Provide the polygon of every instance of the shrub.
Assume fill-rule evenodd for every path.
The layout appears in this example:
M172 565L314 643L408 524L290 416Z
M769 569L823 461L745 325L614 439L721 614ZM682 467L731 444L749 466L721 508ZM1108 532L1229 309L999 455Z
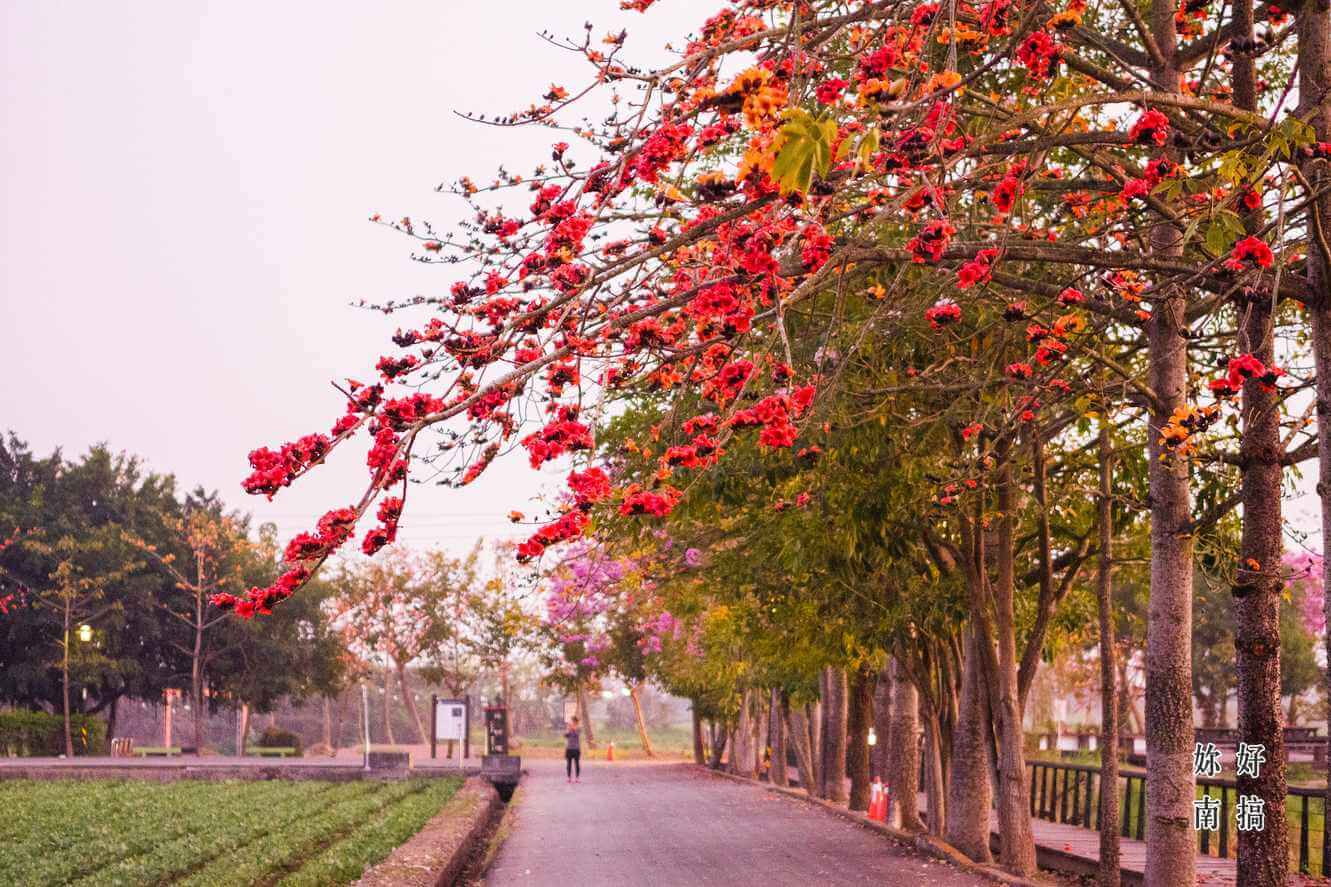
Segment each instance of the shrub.
M256 743L259 747L272 748L279 748L292 747L296 749L296 755L302 755L303 751L301 739L299 735L291 731L274 726L269 726L263 732Z
M0 754L11 757L56 756L65 753L62 715L39 711L17 710L0 713ZM70 720L75 755L102 754L105 748L105 722L91 715L73 714Z

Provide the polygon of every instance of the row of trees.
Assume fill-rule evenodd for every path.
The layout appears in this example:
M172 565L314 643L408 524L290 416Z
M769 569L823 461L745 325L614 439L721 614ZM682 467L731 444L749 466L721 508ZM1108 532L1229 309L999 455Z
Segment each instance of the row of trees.
M332 587L316 583L307 599L269 623L248 625L225 619L207 600L215 591L271 581L276 565L274 533L266 527L251 541L247 519L227 511L219 499L200 490L181 495L174 478L149 471L136 459L99 446L73 461L58 451L40 458L12 435L0 445L0 525L13 529L0 556L0 598L6 602L0 625L0 701L10 705L64 712L66 723L66 753L74 753L67 729L69 712L104 713L114 735L117 711L123 700L160 701L167 689L184 690L191 704L195 745L202 744L202 722L208 712L244 704L266 711L281 697L323 693L341 680L340 645L330 636L321 605Z
M481 571L482 546L461 560L437 551L417 554L396 547L375 563L351 562L311 584L300 601L259 623L232 619L212 603L214 597L272 583L282 562L272 526L251 528L247 517L227 510L218 497L200 490L181 495L172 476L151 472L137 459L97 446L75 461L58 452L39 458L13 435L0 443L0 525L8 528L0 553L0 704L63 713L66 754L74 754L70 714L103 714L110 736L117 735L117 713L127 699L158 704L168 690L182 691L190 712L191 745L205 747L208 715L231 709L240 711L242 743L251 711L271 712L279 702L330 701L350 685L382 674L389 694L395 679L416 728L414 742L428 739L405 678L408 667L454 696L468 690L486 668L502 671L533 625L509 576Z
M1304 527L1285 546L1284 491L1305 461L1317 456L1323 552L1331 539L1331 256L1325 232L1331 206L1331 13L1326 6L1127 0L1111 4L897 0L746 0L725 5L676 47L678 60L653 71L622 62L626 32L564 42L592 66L594 89L542 88L543 101L490 123L548 125L559 141L528 171L455 186L474 214L452 233L407 219L389 224L421 243L419 259L465 270L447 294L412 302L429 316L396 334L374 385L353 387L330 431L252 453L248 490L273 496L362 432L371 439L368 483L354 508L332 510L300 542L280 580L233 603L242 614L287 600L378 505L362 549L372 551L396 531L413 473L469 484L509 447L521 446L534 469L572 455L578 467L517 556L550 565L560 544L589 537L636 561L658 530L704 554L706 580L677 570L661 578L689 653L674 686L753 720L753 698L773 688L839 713L890 660L893 694L917 694L930 750L931 824L976 858L986 858L990 789L1001 826L1000 862L1021 875L1035 868L1021 727L1037 665L1064 644L1093 645L1099 657L1104 731L1120 729L1117 601L1131 590L1146 599L1144 641L1132 655L1144 676L1148 886L1194 882L1194 601L1200 573L1225 590L1240 740L1267 748L1261 774L1239 776L1239 792L1265 805L1267 828L1238 835L1239 881L1283 886L1289 866L1282 695L1282 603ZM1113 792L1105 794L1102 881L1118 881ZM1115 756L1104 755L1105 784L1114 784Z

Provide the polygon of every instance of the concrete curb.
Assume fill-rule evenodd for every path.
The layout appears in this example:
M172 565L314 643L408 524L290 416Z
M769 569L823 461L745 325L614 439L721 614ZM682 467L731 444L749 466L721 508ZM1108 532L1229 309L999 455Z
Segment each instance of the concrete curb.
M443 809L414 836L392 852L388 858L365 873L356 883L357 887L449 887L459 878L502 804L497 792L488 782L478 778L469 778Z
M934 836L913 834L870 819L865 815L825 800L813 797L802 791L776 786L746 777L710 769L704 765L694 765L709 773L745 784L752 785L822 808L862 827L882 834L900 843L909 845L922 852L952 864L959 868L1011 887L1049 887L1048 882L1034 880L1013 875L996 867L976 863L946 842Z

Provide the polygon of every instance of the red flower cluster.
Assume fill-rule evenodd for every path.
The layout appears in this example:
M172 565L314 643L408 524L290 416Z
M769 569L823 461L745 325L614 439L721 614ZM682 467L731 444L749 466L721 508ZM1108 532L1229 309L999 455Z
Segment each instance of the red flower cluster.
M380 525L369 531L363 541L362 550L366 555L373 555L382 548L395 541L399 521L404 501L398 497L386 497L380 504L377 514Z
M1230 256L1224 261L1223 266L1227 269L1234 272L1241 272L1250 268L1269 268L1273 263L1274 257L1271 249L1266 243L1253 235L1236 242Z
M781 394L770 395L748 409L737 411L727 423L733 428L763 427L758 439L762 445L774 448L789 447L793 445L799 431L790 421L792 417L798 418L807 410L816 391L813 386L804 386L787 395Z
M641 150L634 161L634 169L641 181L655 184L658 180L658 174L675 160L683 157L687 152L688 140L693 133L693 128L685 124L664 123L645 141Z
M975 258L963 264L958 272L958 288L964 290L986 282L991 278L993 266L999 256L999 250L991 248L986 248L978 252Z
M522 562L541 555L547 547L581 536L590 520L586 513L578 508L565 513L551 523L544 526L524 542L518 546L517 559Z
M389 400L385 402L379 416L384 425L398 432L404 431L414 423L442 410L445 405L441 399L422 392L418 392L407 398Z
M627 516L647 515L661 517L668 515L682 498L682 493L674 487L662 486L659 492L638 489L636 484L628 488L626 496L620 508L620 514Z
M995 188L992 195L992 201L996 209L1001 213L1005 214L1010 212L1017 201L1023 195L1024 187L1020 178L1020 171L1013 171L1005 175Z
M1226 377L1210 381L1208 387L1218 398L1228 398L1236 396L1240 393L1245 382L1251 380L1256 380L1264 391L1273 392L1280 377L1284 375L1283 369L1273 365L1268 367L1258 358L1250 353L1229 359Z
M747 300L741 301L740 291L728 284L718 284L703 291L689 303L687 310L697 323L700 336L710 338L714 335L723 335L727 339L750 330L754 310Z
M385 356L381 357L375 367L386 379L390 380L411 370L419 363L418 358L414 354L396 358Z
M265 447L257 449L248 454L250 465L253 470L252 474L244 480L242 485L246 492L252 494L265 494L270 501L278 490L290 484L293 479L324 458L330 447L330 438L321 434L312 434L301 438L297 442L284 444L277 453Z
M406 475L407 464L405 459L398 458L398 437L390 427L381 427L375 436L375 441L367 455L367 465L371 470L371 476L376 478L379 485L384 486L402 479Z
M821 268L829 259L835 243L832 238L821 225L809 224L801 232L803 243L801 253L801 261L805 271L815 271Z
M1016 55L1031 77L1043 80L1050 78L1056 68L1062 53L1062 48L1045 30L1035 30L1018 47Z
M1174 173L1179 167L1167 157L1158 157L1148 163L1143 177L1130 179L1126 181L1120 195L1125 204L1135 198L1145 198L1162 181Z
M1028 380L1032 378L1034 374L1034 369L1029 363L1021 362L1015 362L1008 365L1006 369L1007 376L1017 380Z
M567 484L574 495L577 507L584 511L590 510L593 505L607 497L612 492L609 477L604 470L598 467L591 467L580 473L574 470L568 477Z
M815 93L817 100L823 104L834 104L840 99L848 84L846 80L837 77L822 82L817 87Z
M936 220L928 223L919 234L907 243L907 248L911 253L913 262L923 264L937 264L941 260L952 235L956 233L956 229L945 221Z
M227 593L221 593L210 596L210 602L219 609L225 611L232 610L243 619L249 619L256 615L270 615L272 606L288 598L310 578L310 571L303 566L296 566L283 573L276 583L266 588L252 588L241 597Z
M954 302L947 301L936 304L925 311L925 317L933 330L937 331L946 326L960 321L962 314L960 306Z
M529 452L531 467L538 468L546 462L557 458L568 452L590 449L593 443L590 431L587 426L571 419L565 419L548 424L543 429L524 438L521 443Z
M1163 146L1167 140L1170 130L1167 117L1160 111L1153 109L1149 109L1140 116L1130 129L1129 135L1133 142L1140 145L1148 145Z
M713 379L708 379L703 389L703 397L723 405L737 396L755 370L754 364L745 358L724 365Z

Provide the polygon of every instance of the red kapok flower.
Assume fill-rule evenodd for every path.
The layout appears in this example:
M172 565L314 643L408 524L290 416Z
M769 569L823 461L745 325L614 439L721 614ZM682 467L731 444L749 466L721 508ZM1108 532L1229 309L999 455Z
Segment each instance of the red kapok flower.
M1226 269L1236 272L1240 272L1252 268L1269 268L1273 263L1274 257L1271 248L1264 242L1253 235L1236 242L1229 258L1224 261L1223 265Z
M946 326L960 321L962 314L960 306L954 302L946 301L937 304L926 310L925 317L933 330L937 331Z
M1148 109L1135 122L1131 128L1129 134L1133 142L1140 145L1150 145L1161 146L1165 144L1170 131L1167 117L1160 111L1153 109Z

